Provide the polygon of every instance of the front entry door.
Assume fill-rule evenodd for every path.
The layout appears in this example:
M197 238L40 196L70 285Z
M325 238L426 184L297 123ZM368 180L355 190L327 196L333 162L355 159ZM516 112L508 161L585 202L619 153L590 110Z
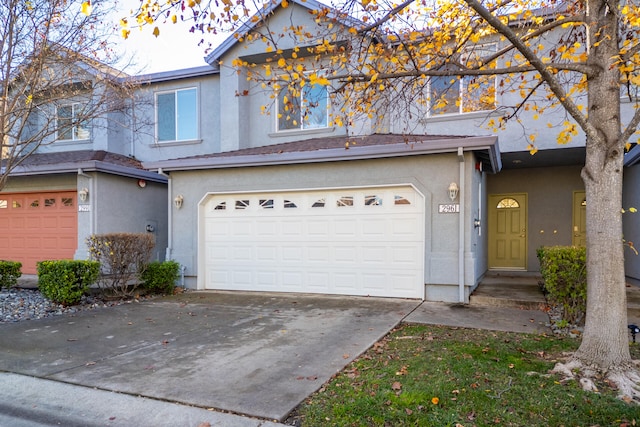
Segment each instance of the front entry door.
M586 246L586 199L584 191L575 191L573 195L573 222L572 245L577 246Z
M495 195L489 195L489 267L500 269L526 269L527 228L527 197L525 193L519 194Z

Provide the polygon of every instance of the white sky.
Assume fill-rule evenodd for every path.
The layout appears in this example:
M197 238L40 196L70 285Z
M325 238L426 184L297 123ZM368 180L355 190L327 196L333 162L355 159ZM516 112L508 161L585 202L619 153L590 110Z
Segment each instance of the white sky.
M173 24L169 22L165 24L159 23L160 34L157 38L152 34L153 26L146 27L141 30L133 28L128 39L123 39L119 34L117 41L122 50L123 57L133 57L133 64L125 67L124 71L130 74L145 74L207 65L204 59L208 42L221 43L229 34L215 36L206 34L189 32L189 25L182 23ZM138 5L140 0L121 0L120 13L115 19L117 24L120 18L128 15L130 8ZM201 46L197 45L203 37L206 41Z

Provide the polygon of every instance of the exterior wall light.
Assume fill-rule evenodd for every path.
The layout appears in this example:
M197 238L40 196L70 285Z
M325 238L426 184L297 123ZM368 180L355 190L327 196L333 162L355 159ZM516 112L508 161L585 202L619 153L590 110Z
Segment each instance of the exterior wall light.
M181 195L179 195L175 197L174 202L176 209L181 209L181 208L183 204L184 197Z
M453 203L454 200L455 201L459 191L459 189L458 185L454 182L453 182L449 185L448 190L449 197Z
M80 200L84 202L85 201L87 200L89 193L88 189L86 188L84 188L78 191L78 196Z

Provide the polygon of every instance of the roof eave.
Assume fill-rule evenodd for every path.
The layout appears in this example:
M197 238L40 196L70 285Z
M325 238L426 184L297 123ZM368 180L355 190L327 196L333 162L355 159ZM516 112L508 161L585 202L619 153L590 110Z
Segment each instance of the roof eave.
M72 162L32 166L19 166L12 170L10 174L11 177L74 173L78 173L79 169L85 172L98 172L138 179L143 179L154 182L167 183L167 178L154 172L110 163L101 161L91 160L92 161Z
M323 149L311 151L277 153L269 154L261 154L180 159L151 162L142 162L145 169L153 170L174 171L233 168L265 166L302 164L400 157L419 155L449 153L457 152L458 147L462 147L464 151L472 151L487 150L493 174L501 169L500 158L496 136L474 137L460 139L453 139L431 140L423 142L401 143L384 145L362 146L354 146L348 149L342 148Z

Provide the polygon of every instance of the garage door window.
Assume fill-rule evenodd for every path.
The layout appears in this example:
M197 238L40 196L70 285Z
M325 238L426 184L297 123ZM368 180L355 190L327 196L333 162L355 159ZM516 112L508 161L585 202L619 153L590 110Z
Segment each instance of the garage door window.
M297 205L293 202L289 200L284 200L284 208L297 208Z
M0 209L4 209L8 208L8 201L6 199L2 199L1 201L0 199Z
M56 203L56 199L52 198L46 198L44 201L44 206L47 207L54 207Z
M344 207L353 206L354 204L354 200L353 196L343 196L338 199L337 200L337 206L340 207Z
M366 207L367 206L382 206L383 200L382 198L376 195L372 195L368 196L365 196L364 202Z
M222 201L224 202L221 202L214 207L214 210L226 210L226 202Z
M264 209L273 209L274 207L274 203L273 199L261 199L260 202L260 206Z
M248 208L250 204L250 201L248 200L236 200L235 205L235 209L238 210L243 210Z
M312 207L315 208L325 207L325 204L326 202L324 198L318 200L312 204Z
M395 198L395 205L410 205L411 203L409 200L402 196L398 195L396 195Z

